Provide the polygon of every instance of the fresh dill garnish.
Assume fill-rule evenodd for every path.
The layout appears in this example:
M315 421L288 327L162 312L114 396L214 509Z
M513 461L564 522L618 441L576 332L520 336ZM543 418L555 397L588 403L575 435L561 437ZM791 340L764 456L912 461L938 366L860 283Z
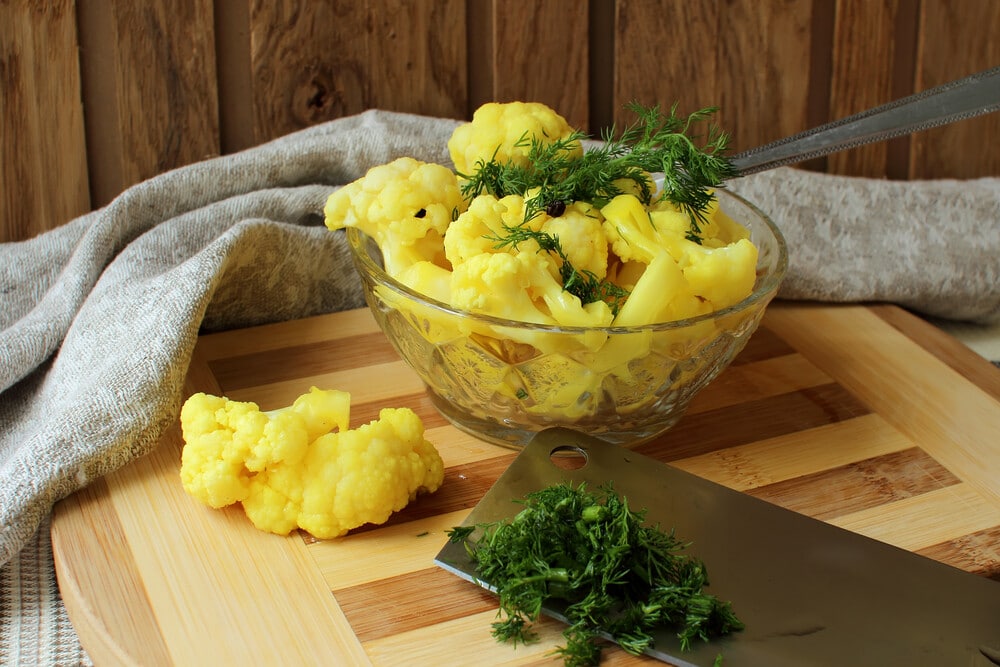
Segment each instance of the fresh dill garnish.
M495 155L488 161L477 161L473 174L463 174L462 194L468 201L485 192L500 198L513 194L525 196L535 190L526 202L525 220L529 220L555 203L582 201L600 207L624 191L623 184L630 182L643 204L650 205L654 192L650 174L661 174L664 182L659 198L673 203L690 215L693 235L698 233L707 208L714 198L713 190L737 173L726 153L730 137L710 120L719 108L707 107L685 116L678 115L676 103L665 113L659 105L648 108L634 102L625 106L639 118L616 136L614 128L601 134L603 141L578 156L572 152L588 136L578 130L556 140L525 135L514 145L528 149L527 164L512 161L498 162ZM703 138L694 133L703 126L707 129Z
M496 152L489 161L479 159L472 174L461 174L463 196L470 201L485 192L499 199L514 194L525 196L525 223L542 213L558 218L571 202L585 202L599 208L626 191L636 194L645 206L652 203L655 190L650 175L659 174L663 183L658 199L671 202L688 214L690 225L685 238L700 244L702 227L707 209L715 197L713 190L737 173L731 160L725 156L730 136L710 121L719 108L707 107L685 116L678 115L676 103L666 113L658 106L648 108L634 102L625 106L639 118L616 136L613 128L602 135L603 142L578 155L574 152L588 136L578 130L556 140L523 135L514 146L528 149L528 162L497 161ZM583 304L604 300L615 315L628 295L627 291L588 272L575 269L564 254L556 238L545 239L541 232L533 232L523 225L505 227L507 237L497 238L498 247L515 246L531 234L543 249L559 256L561 277L565 289L580 298ZM703 138L694 133L703 126L707 128Z
M652 646L652 632L659 627L675 628L682 650L689 650L692 642L730 633L744 628L729 604L702 590L709 582L703 562L682 552L687 546L657 526L644 525L646 510L633 511L609 483L598 494L568 483L548 487L523 498L524 508L512 520L456 528L448 532L450 541L464 544L477 569L477 576L494 587L499 597L499 620L493 624L493 634L498 641L529 642L534 638L531 627L546 602L560 601L569 624L563 634L566 644L556 650L567 665L597 665L601 651L599 639L604 632L629 653L638 654ZM477 529L480 537L471 540Z

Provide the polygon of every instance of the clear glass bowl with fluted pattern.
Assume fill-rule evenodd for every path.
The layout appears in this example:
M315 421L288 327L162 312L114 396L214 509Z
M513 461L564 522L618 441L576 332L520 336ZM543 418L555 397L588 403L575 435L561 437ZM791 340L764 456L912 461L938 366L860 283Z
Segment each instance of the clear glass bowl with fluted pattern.
M366 300L380 327L402 358L422 379L434 405L453 425L486 441L515 448L525 445L535 433L549 427L569 427L623 446L634 446L665 432L681 418L692 398L732 362L758 326L769 302L776 294L787 269L787 250L781 231L756 206L727 190L717 191L721 210L750 230L750 238L758 248L757 278L752 294L735 305L694 318L637 327L580 328L544 326L461 311L417 293L389 276L382 267L380 250L374 240L354 228L347 229L352 256L363 283Z

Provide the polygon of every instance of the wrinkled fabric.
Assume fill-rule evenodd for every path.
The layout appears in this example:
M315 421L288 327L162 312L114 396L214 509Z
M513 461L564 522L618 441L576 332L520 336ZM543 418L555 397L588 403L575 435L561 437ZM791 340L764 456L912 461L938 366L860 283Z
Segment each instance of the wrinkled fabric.
M111 204L28 241L0 246L0 664L90 664L67 621L55 584L47 529L53 503L152 449L165 428L177 419L183 382L198 334L360 307L364 301L342 235L322 227L322 206L332 190L363 175L368 168L403 155L450 165L445 144L457 122L376 110L302 130L255 148L171 171L128 189ZM790 264L780 297L832 301L890 301L928 315L957 320L996 321L1000 316L997 280L1000 269L1000 179L904 183L837 177L784 168L733 181L729 186L758 205L779 225L788 241Z
M900 182L830 175L789 168L783 168L735 180L729 188L752 202L773 219L785 236L789 252L789 271L779 296L784 298L840 302L892 302L924 315L950 320L989 323L1000 319L1000 178Z

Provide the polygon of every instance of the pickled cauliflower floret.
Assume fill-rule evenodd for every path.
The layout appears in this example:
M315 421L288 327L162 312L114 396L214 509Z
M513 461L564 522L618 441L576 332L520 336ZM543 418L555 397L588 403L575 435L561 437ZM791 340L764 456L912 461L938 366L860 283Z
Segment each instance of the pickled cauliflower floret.
M711 248L689 242L682 270L684 276L693 293L712 305L713 309L721 309L737 303L751 293L756 279L756 270L758 250L748 239L740 239L734 243Z
M382 250L387 270L391 273L398 272L419 261L443 262L442 240L455 212L465 210L465 202L460 191L457 176L443 165L422 162L408 157L401 157L387 164L374 167L363 177L333 192L328 198L324 208L325 224L331 231L347 227L356 227L374 239Z
M456 267L472 257L483 254L500 252L521 251L523 247L513 248L500 248L497 240L507 235L505 228L513 228L523 226L538 232L543 221L540 216L525 222L525 210L523 197L519 195L509 195L499 200L491 194L483 194L473 199L469 206L449 227L444 238L445 255L452 267ZM534 242L527 250L538 251L538 245Z
M541 231L558 238L562 250L570 264L578 271L589 273L598 279L605 279L608 268L608 242L603 230L603 216L597 208L585 202L574 202L566 208L562 215L555 217L544 216Z
M575 132L563 117L546 105L534 102L486 103L475 111L471 122L463 124L456 128L448 142L448 150L458 173L466 175L472 173L479 163L494 161L499 164L510 162L521 165L529 164L528 156L532 139L547 143L570 137ZM566 152L567 156L577 157L583 154L582 144L576 140Z
M393 512L401 510L420 493L433 493L443 482L443 463L433 444L424 438L424 427L418 416L408 408L383 408L378 419L355 429L348 429L351 396L345 392L313 388L288 407L265 413L255 404L202 393L193 394L182 407L180 418L184 442L180 475L185 492L214 509L241 502L248 519L261 530L284 535L298 527L321 539L337 537L363 524L383 524Z
M687 318L731 306L750 294L756 281L757 252L747 230L722 212L711 190L732 174L730 165L722 156L726 134L713 131L689 137L688 130L708 119L711 107L682 118L672 109L632 107L640 122L584 152L579 134L555 110L536 102L491 103L477 108L471 122L456 126L447 144L455 170L404 157L370 170L363 178L331 194L324 209L330 229L354 225L374 238L382 252L386 273L421 294L454 307L507 319L562 326L634 326ZM402 299L398 304L423 320L436 341L463 334L430 310ZM694 141L708 136L704 147Z
M628 299L616 319L617 325L628 325L651 321L665 321L696 316L733 305L750 294L756 279L757 248L746 238L740 238L734 243L711 245L689 239L690 223L686 214L666 206L648 210L634 195L619 195L601 210L605 217L603 228L613 251L622 261L646 265L636 279ZM710 224L712 234L734 234L726 222ZM711 221L724 215L719 211L713 210Z
M475 312L487 313L508 319L539 324L557 324L565 326L608 326L613 316L606 303L599 301L584 305L579 298L566 290L553 276L550 259L545 254L520 252L516 254L501 253L485 254L473 257L455 269L452 281L452 299L456 307Z

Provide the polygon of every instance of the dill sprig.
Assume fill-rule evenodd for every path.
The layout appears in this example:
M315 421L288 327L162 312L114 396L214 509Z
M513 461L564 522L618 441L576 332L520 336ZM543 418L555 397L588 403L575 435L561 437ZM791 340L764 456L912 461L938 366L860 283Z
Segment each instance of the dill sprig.
M479 160L472 174L463 174L462 194L469 200L485 192L500 198L512 194L527 195L537 189L526 203L525 220L529 220L554 204L583 201L599 207L625 191L623 184L631 182L643 204L650 204L654 193L649 174L662 174L663 184L660 198L674 203L690 216L693 236L698 236L707 208L714 198L713 190L737 173L726 153L730 137L710 120L719 107L705 107L686 116L678 115L676 103L666 113L659 105L648 108L634 102L625 107L638 117L616 137L614 128L602 134L603 142L576 156L571 151L588 136L579 131L555 140L523 135L515 146L528 149L528 163L498 162L495 154L489 161ZM705 136L696 134L704 125Z
M449 532L449 540L464 544L477 569L477 576L494 587L499 597L499 620L493 624L493 634L499 641L530 642L534 637L530 624L538 619L543 605L551 601L561 601L569 624L563 634L566 644L556 650L567 665L597 665L601 651L598 639L606 632L628 653L638 654L652 646L654 628L667 626L676 629L682 651L690 648L692 642L738 631L744 627L729 604L703 591L709 580L703 562L684 553L686 546L672 534L644 524L646 510L636 511L607 483L599 494L589 492L585 486L564 483L529 494L522 502L526 506L512 520L457 528ZM477 540L471 539L476 530L481 531Z

